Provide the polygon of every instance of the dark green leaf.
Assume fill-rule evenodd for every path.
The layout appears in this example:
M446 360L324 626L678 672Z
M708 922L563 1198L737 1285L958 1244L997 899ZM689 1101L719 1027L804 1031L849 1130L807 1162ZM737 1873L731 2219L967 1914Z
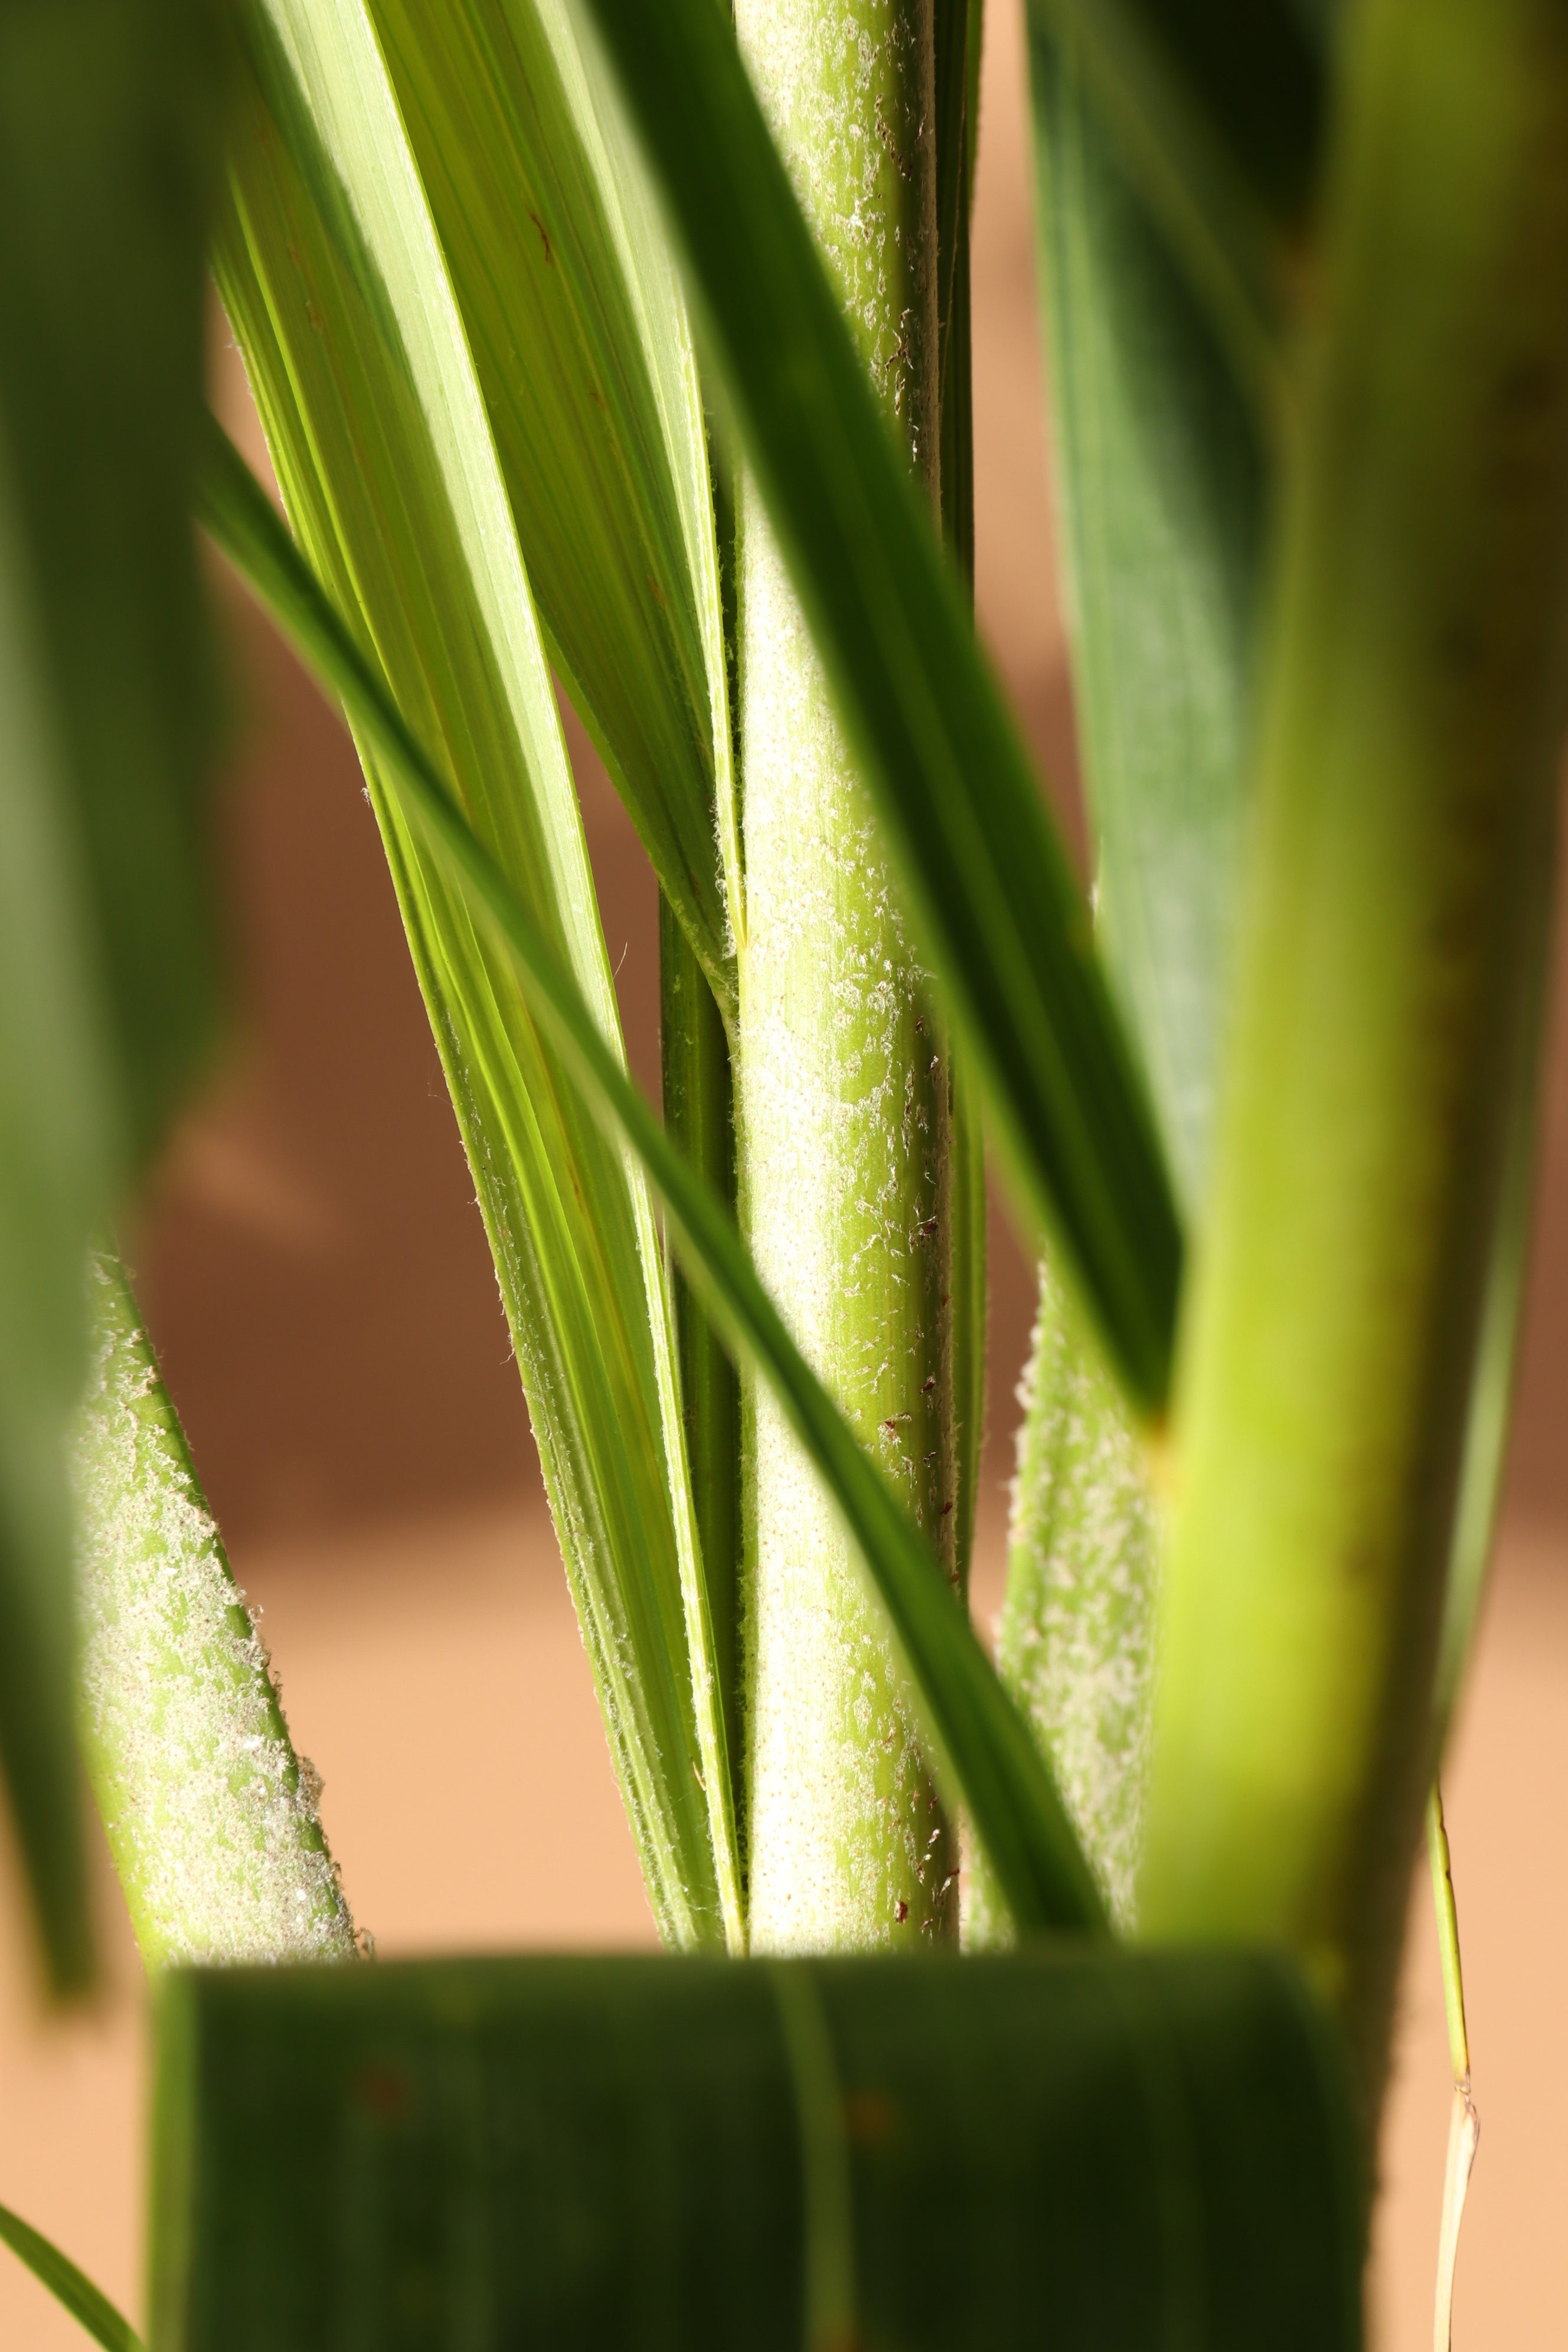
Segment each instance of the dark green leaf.
M1087 911L916 489L894 450L722 15L709 0L589 0L662 184L707 314L743 437L861 768L909 887L941 983L987 1088L1002 1141L1039 1213L1051 1223L1134 1398L1157 1413L1166 1394L1181 1251L1179 1228L1149 1115L1095 961Z
M1266 415L1278 408L1287 392L1282 350L1324 142L1329 82L1326 18L1334 0L1027 0L1031 32L1072 46L1126 171L1178 257L1247 389Z
M1233 942L1269 476L1254 415L1198 302L1103 127L1078 32L1048 33L1035 12L1030 35L1036 153L1058 490L1070 614L1073 681L1098 856L1098 930L1142 1056L1170 1162L1190 1220L1201 1212Z
M85 1263L89 1238L153 1144L215 1036L215 956L201 791L212 735L213 697L188 507L203 375L205 230L221 123L217 29L208 0L17 0L0 11L0 1751L56 1983L80 1983L91 1969L71 1732L70 1535L63 1440L86 1365Z
M909 2352L1148 2352L1163 2347L1238 2352L1352 2352L1360 2342L1361 2210L1341 2066L1330 2029L1287 1963L1249 1955L1079 1956L1066 1952L1006 1958L747 1962L617 1958L432 1962L349 1972L291 1969L170 1974L160 1993L153 2294L156 2341L186 2352L331 2352L356 2343L421 2352L454 2344L571 2348L907 2347Z
M5 2206L0 2204L0 2238L106 2352L143 2352L139 2337L121 2314L62 2252Z
M661 1195L689 1272L698 1276L732 1338L767 1376L794 1430L838 1503L900 1648L929 1734L964 1801L1016 1923L1026 1930L1058 1926L1104 1927L1099 1894L1025 1724L1002 1688L938 1561L914 1531L888 1485L802 1357L759 1280L724 1204L677 1149L605 1041L574 982L464 818L237 455L214 425L201 510L209 530L321 677L380 759L405 809L504 940L531 1009L564 1057L595 1113L638 1154Z

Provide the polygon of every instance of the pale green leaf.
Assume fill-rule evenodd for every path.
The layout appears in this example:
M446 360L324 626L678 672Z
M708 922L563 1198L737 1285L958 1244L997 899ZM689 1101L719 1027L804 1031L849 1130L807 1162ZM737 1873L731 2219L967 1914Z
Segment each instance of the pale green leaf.
M79 1716L83 1753L143 1962L352 1957L355 1935L319 1823L317 1777L292 1748L262 1642L229 1567L122 1268L107 1255L94 1255L89 1275L92 1340L90 1368L71 1450L78 1520Z
M325 12L303 0L280 0L247 16L247 61L216 262L294 527L375 666L441 764L468 819L585 1003L617 1068L623 1057L611 979L551 682L482 401L438 244L370 22L358 0ZM496 944L386 789L374 754L366 774L485 1216L562 1547L626 1800L661 1930L682 1945L742 1933L729 1771L685 1457L667 1284L644 1179L585 1112Z
M661 885L727 1014L733 1012L734 977L729 930L739 886L722 632L702 403L688 321L653 198L592 46L581 43L574 12L559 0L373 0L373 13L467 332L547 646L647 846ZM727 914L719 850L722 836L731 903Z

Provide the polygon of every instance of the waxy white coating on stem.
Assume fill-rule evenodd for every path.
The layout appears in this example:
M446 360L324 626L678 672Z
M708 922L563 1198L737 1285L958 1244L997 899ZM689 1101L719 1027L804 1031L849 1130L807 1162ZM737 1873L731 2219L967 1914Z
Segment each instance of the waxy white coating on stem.
M153 1359L117 1268L95 1259L89 1275L94 1351L72 1464L79 1507L79 1720L88 1767L143 1960L148 1964L349 1958L355 1952L354 1930L319 1822L320 1778L292 1748L263 1646L232 1577Z
M956 1500L949 1357L948 1073L865 796L842 740L824 678L752 483L742 482L739 561L742 818L747 902L739 967L738 1097L742 1213L758 1267L805 1352L949 1560ZM908 1943L956 1930L956 1843L926 1771L887 1640L832 1507L764 1391L751 1399L752 1541L747 1573L748 1799L752 1948L764 1951ZM737 28L763 106L836 278L874 384L933 498L938 457L931 0L740 0Z
M1158 1589L1160 1524L1142 1446L1114 1380L1100 1360L1048 1265L1041 1265L1038 1310L1026 1370L1016 1393L1022 1409L1012 1502L1007 1590L998 1632L997 1669L1028 1717L1119 1927L1131 1927L1150 1736L1153 1619ZM967 1934L977 1943L1006 1941L1005 1913L977 1864Z

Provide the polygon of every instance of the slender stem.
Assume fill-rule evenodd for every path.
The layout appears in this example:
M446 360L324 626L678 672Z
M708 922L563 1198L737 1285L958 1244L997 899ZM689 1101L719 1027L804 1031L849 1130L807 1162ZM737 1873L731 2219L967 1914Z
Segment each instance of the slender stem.
M319 1822L320 1779L292 1748L264 1647L231 1572L128 1285L113 1260L96 1257L89 1271L94 1354L73 1459L79 1510L79 1707L83 1751L141 1952L149 1968L173 1961L350 1958L355 1949L353 1927Z
M1441 1957L1454 2089L1447 2158L1435 2300L1434 2352L1449 2352L1454 2278L1463 2210L1479 2145L1479 2121L1472 2094L1456 1898L1439 1784L1435 1779L1429 1793L1426 1822L1429 1860Z
M1179 1507L1165 1581L1142 1927L1153 1937L1278 1938L1307 1955L1346 2021L1370 2136L1380 2107L1409 1876L1432 1767L1432 1687L1489 1244L1499 1213L1521 940L1518 914L1554 778L1562 723L1568 528L1568 18L1554 0L1372 0L1347 19L1342 134L1327 197L1320 308L1304 363L1301 437L1288 490L1263 704L1252 862L1208 1213L1178 1374Z
M713 1655L732 1771L742 1753L740 1701L741 1414L739 1381L728 1352L682 1271L677 1266L672 1273L688 1462L709 1606ZM683 929L661 892L659 929L662 1099L665 1129L732 1213L735 1192L735 1144L730 1052L721 1014ZM743 1843L740 1790L735 1789L737 1824Z
M760 1271L811 1360L950 1563L956 1504L948 1333L952 1233L942 1221L948 1149L947 1081L923 975L910 945L871 813L753 481L742 481L739 597L746 937L741 950L738 1067L742 1212ZM767 1394L754 1397L753 1542L747 1571L752 1933L760 1949L905 1943L956 1931L957 1853L877 1624L853 1576L841 1522ZM938 488L937 262L931 0L741 0L737 29L770 122L831 269L886 415L933 495Z
M1443 1810L1440 1784L1435 1779L1429 1792L1426 1821L1427 1844L1439 1940L1451 2063L1456 2082L1468 2081L1470 2070L1457 1910L1449 1848Z

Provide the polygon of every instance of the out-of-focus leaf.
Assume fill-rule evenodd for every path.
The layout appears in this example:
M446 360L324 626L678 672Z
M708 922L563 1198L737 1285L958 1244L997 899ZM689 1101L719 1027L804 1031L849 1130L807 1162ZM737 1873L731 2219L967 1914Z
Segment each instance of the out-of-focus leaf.
M1143 1058L1166 1150L1189 1219L1200 1218L1233 940L1269 473L1255 415L1200 305L1102 125L1076 22L1058 37L1034 12L1030 40L1037 175L1058 501L1068 594L1074 686L1097 847L1099 933Z
M1094 955L1087 911L916 489L891 443L722 14L707 0L588 0L658 176L705 308L746 446L862 772L900 865L942 989L989 1094L1001 1140L1036 1209L1055 1234L1133 1398L1149 1413L1165 1400L1181 1254L1180 1232L1152 1126Z
M148 1968L193 1959L350 1958L355 1950L353 1927L319 1822L320 1778L292 1747L264 1646L235 1582L122 1268L105 1255L90 1265L92 1360L73 1444L80 1643L79 1717L84 1755L139 1948Z
M1287 396L1283 343L1323 145L1328 98L1328 17L1334 0L1027 0L1033 39L1060 40L1076 53L1125 170L1173 250L1261 415L1272 417Z
M761 1284L725 1205L672 1142L611 1048L546 936L470 828L236 452L215 426L202 508L209 530L331 688L416 822L504 940L531 1009L563 1054L596 1115L639 1156L662 1195L689 1272L700 1277L709 1306L772 1384L794 1431L839 1505L898 1643L940 1761L964 1802L1016 1924L1026 1930L1062 1927L1104 1929L1103 1910L1092 1878L1023 1720L1001 1687L941 1564L916 1533L885 1479L810 1370Z
M996 2352L1146 2352L1197 2345L1214 2352L1353 2352L1360 2342L1361 2211L1342 2064L1326 2021L1287 1962L1252 1955L1078 1956L757 1962L605 1958L434 1962L353 1970L172 1972L160 1990L152 2297L155 2342L174 2352L324 2352L361 2342L413 2351L473 2345L816 2347L847 2343Z
M130 2325L100 2292L59 2249L5 2206L0 2204L0 2242L4 2242L106 2352L142 2352L141 2342Z
M152 1147L213 1040L216 1003L202 800L214 705L188 508L202 383L205 235L220 128L220 46L210 0L17 0L0 11L0 1754L55 1982L78 1985L91 1972L71 1718L70 1535L64 1441L86 1362L85 1261L89 1238Z
M1556 0L1382 0L1347 13L1342 91L1300 425L1281 519L1259 708L1246 901L1203 1246L1184 1327L1177 1498L1163 1577L1140 1927L1148 1936L1278 1939L1310 1955L1345 2018L1369 2125L1382 2095L1412 1859L1429 1784L1434 1676L1492 1236L1507 1161L1531 923L1522 921L1557 786L1568 677L1568 20Z
M574 12L559 0L373 0L373 14L467 331L547 646L647 846L662 887L726 1013L733 1013L734 978L719 853L721 817L732 888L738 884L723 641L701 396L686 312L652 197L593 47L581 45Z
M216 252L220 287L243 348L292 524L378 675L390 687L558 967L569 974L616 1068L623 1056L611 978L552 690L479 387L427 209L368 16L358 0L325 11L302 0L279 0L247 15L247 67ZM644 1178L586 1111L519 988L505 951L475 919L461 888L408 821L367 745L367 779L486 1221L563 1556L660 1930L681 1945L743 1935L728 1760L684 1452L671 1313Z
M1504 1045L1510 1063L1502 1167L1481 1319L1476 1344L1436 1676L1436 1748L1439 1761L1468 1658L1492 1551L1510 1425L1539 1157L1540 1118L1559 855L1557 804L1550 798L1542 805L1540 840L1526 865L1524 888L1515 916L1523 935L1512 1024Z

